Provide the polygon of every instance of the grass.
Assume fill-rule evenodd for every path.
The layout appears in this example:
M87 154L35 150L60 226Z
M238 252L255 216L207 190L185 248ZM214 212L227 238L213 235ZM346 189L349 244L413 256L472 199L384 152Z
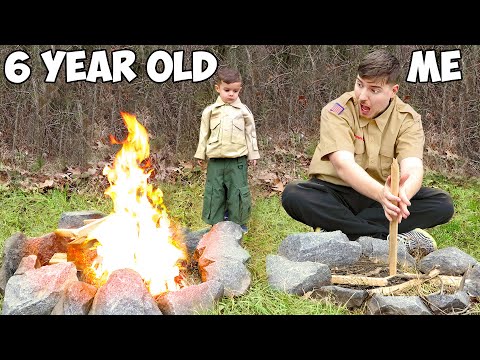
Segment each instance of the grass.
M290 233L311 231L310 228L290 218L281 206L279 194L265 198L256 194L251 218L249 222L249 232L244 236L243 245L251 256L248 267L252 275L252 281L249 289L244 295L233 298L222 298L215 309L205 314L246 315L326 315L351 314L344 308L336 306L326 300L314 299L292 295L272 289L267 280L265 259L268 254L275 254L281 241ZM28 236L38 236L51 232L56 228L62 212L80 210L98 210L110 214L112 206L111 200L97 190L81 191L69 189L54 189L44 192L5 188L0 185L0 249L4 241L16 232L22 232ZM434 173L428 173L425 178L425 185L442 188L452 195L455 205L455 215L449 223L430 229L429 232L436 238L439 248L454 246L480 260L480 180L450 179ZM206 226L201 219L203 185L199 182L179 185L163 184L159 185L164 194L164 202L172 220L193 231L202 229Z
M480 220L479 216L480 212L480 181L476 179L469 181L461 179L448 179L436 174L429 174L424 183L428 186L438 187L450 193L454 201L455 213L451 221L446 224L428 230L436 239L439 248L452 247L457 247L475 258L480 260Z

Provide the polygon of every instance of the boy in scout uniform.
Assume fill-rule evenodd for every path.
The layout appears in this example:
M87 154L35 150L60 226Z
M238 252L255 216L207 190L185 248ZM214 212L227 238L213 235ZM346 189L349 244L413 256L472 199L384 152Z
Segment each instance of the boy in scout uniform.
M248 185L247 161L254 166L260 157L258 148L253 114L247 106L240 101L239 94L243 84L240 73L234 69L223 67L217 71L217 78L215 89L219 95L216 102L206 107L202 114L198 146L194 156L200 165L208 157L207 176L205 187L202 219L207 223L213 225L221 221L228 219L241 225L243 232L247 232L246 224L251 212L251 196Z
M308 172L310 179L306 181L296 181L287 185L282 195L282 206L291 217L314 228L329 231L340 230L352 240L364 235L387 240L389 233L389 223L393 218L398 217L398 239L404 242L410 254L426 254L436 249L435 239L423 229L448 222L454 214L453 202L449 194L441 190L422 186L424 172L422 159L425 138L420 115L409 105L405 103L397 96L400 71L399 61L385 50L378 50L368 54L358 66L358 73L353 91L345 93L325 106L321 113L320 139L313 156ZM394 157L398 160L401 175L398 196L392 195L390 177L391 167Z

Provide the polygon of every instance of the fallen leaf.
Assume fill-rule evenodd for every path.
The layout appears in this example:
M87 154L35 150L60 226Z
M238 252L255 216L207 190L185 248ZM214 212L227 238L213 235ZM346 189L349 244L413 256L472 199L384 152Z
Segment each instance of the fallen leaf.
M444 151L446 152L446 156L447 160L458 160L459 158L459 156L453 153L448 150Z
M276 179L273 186L272 185L272 189L278 192L283 192L284 188L284 186L281 180L280 179Z
M271 182L276 179L278 179L278 177L275 173L269 172L271 173L260 173L262 174L258 175L258 179L263 180L267 182Z
M40 189L53 187L54 181L52 179L48 179L46 180L42 183L38 185L38 189L39 187Z

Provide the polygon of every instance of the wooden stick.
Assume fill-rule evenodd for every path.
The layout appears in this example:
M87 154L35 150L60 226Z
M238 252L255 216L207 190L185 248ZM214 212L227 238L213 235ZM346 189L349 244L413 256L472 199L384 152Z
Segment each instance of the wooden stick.
M390 223L389 230L389 275L395 275L397 271L397 250L398 222L398 218L399 217L395 216ZM398 160L394 158L391 167L391 191L393 195L398 196L399 190L399 177L400 179L399 170ZM399 205L395 200L394 205Z
M65 253L55 253L49 261L49 265L51 265L59 263L67 262L67 254Z
M334 284L360 285L373 286L384 286L388 285L388 279L386 278L372 277L352 275L332 275L331 283Z
M99 225L104 221L112 215L109 215L104 217L96 219L79 228L69 229L57 229L53 232L58 235L64 237L68 237L76 240L71 242L71 244L83 242L88 234Z
M435 269L430 272L426 277L412 279L400 284L391 286L368 290L369 293L372 294L393 295L393 294L402 290L404 291L410 288L420 285L425 282L430 280L439 275L439 270Z
M385 287L386 290L371 290L375 293L390 294L422 283L429 280L433 280L436 278L446 285L450 286L459 287L462 277L456 276L438 275L438 270L435 270L428 274L400 273L385 277L373 277L357 275L332 275L331 282L333 284L348 285L361 285L368 286ZM387 287L388 283L394 278L410 280L401 284Z
M439 275L438 278L443 284L448 286L452 286L458 289L459 290L461 290L462 281L462 277L458 276Z

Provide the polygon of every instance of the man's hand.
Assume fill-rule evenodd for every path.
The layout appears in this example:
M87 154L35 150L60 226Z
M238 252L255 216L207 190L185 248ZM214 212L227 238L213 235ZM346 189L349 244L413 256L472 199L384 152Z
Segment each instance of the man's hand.
M409 174L405 174L400 177L399 184L399 193L396 197L391 191L391 175L389 175L383 189L382 199L381 203L384 209L385 215L387 219L391 222L393 218L398 217L398 223L401 223L402 219L406 219L410 214L407 207L411 205L406 193L404 184L410 175Z
M421 186L423 179L423 163L421 159L414 157L409 157L402 160L400 164L400 172L402 175L399 182L399 191L398 196L400 199L398 202L398 207L400 211L398 214L398 220L400 224L402 219L406 219L410 214L408 208L411 204L410 199L417 193ZM388 186L390 186L389 178L387 179Z

